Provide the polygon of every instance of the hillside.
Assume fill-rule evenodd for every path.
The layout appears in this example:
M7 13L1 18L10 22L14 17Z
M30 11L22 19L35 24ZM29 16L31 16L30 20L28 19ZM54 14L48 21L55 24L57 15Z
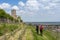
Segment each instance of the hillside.
M43 32L43 36L41 36L41 35L36 33L36 29L35 26L34 26L30 24L28 25L23 22L19 16L17 20L12 17L12 16L8 14L2 9L0 9L0 22L2 21L4 22L0 23L0 36L0 40L60 40L60 32L56 31L54 32L53 30L52 32L50 28L49 27L50 30L46 29L48 30L44 29ZM14 22L10 23L4 23L5 19L7 19L8 21L8 19L12 21L19 22L18 20L20 20L20 23L12 23Z
M46 30L43 31L43 36L41 36L41 35L36 33L36 30L34 26L32 26L21 23L17 28L17 26L16 24L13 25L16 25L17 29L16 27L17 30L15 32L13 31L9 34L5 33L8 34L4 36L4 35L0 37L0 40L6 39L9 40L60 40L60 32L58 35L55 33L53 32L52 34L52 31ZM11 27L13 28L15 27ZM12 29L14 30L16 29Z

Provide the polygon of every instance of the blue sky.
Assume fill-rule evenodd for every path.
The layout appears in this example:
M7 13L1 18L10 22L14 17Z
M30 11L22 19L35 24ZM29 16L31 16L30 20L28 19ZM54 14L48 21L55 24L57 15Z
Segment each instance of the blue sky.
M60 0L0 0L0 8L5 10L7 13L11 14L11 10L14 9L16 9L17 13L18 16L22 16L21 17L24 22L60 22Z
M25 3L26 3L27 0L1 0L0 3L8 3L12 5L17 5L19 1L21 1Z

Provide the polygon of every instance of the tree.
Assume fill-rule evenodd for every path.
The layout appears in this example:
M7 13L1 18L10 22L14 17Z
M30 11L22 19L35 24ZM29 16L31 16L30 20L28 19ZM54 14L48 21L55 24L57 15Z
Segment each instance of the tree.
M0 9L0 18L4 19L8 19L12 21L13 21L14 18L7 13L2 9Z

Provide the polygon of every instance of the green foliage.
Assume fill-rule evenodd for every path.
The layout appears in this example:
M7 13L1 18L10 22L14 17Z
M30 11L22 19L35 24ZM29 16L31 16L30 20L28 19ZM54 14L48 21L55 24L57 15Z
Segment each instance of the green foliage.
M2 9L0 9L0 18L4 18L9 19L13 21L13 17L8 14Z
M18 22L20 22L18 21L23 22L21 19L21 17L19 15L17 19L15 19L10 15L7 13L2 9L0 9L0 18L3 19L8 19L12 21Z
M17 24L0 24L1 25L0 28L0 36L1 36L6 33L9 32L11 32L15 30L19 27Z
M3 18L1 17L5 18L6 16L6 12L2 9L0 9L0 18Z
M20 22L23 22L23 20L20 20Z
M16 18L15 21L15 22L19 22Z
M21 18L19 15L18 17L19 21Z

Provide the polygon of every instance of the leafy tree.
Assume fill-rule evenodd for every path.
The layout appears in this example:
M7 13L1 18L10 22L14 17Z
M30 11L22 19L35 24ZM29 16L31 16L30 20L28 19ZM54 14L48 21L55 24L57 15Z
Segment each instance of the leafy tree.
M18 21L23 22L21 19L21 17L19 15L17 19L15 19L10 15L7 13L2 9L0 9L0 19L8 19L12 21L18 22L20 22Z
M10 19L12 22L14 18L8 14L2 9L0 9L0 18Z

